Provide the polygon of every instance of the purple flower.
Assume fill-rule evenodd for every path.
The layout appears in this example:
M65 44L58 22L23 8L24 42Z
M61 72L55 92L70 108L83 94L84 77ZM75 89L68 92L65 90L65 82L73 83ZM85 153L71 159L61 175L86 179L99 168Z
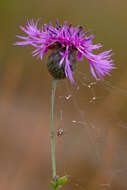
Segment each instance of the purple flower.
M32 53L33 56L36 56L42 60L43 56L43 54L47 54L48 50L52 50L52 54L48 57L48 69L52 76L55 78L61 79L62 78L69 77L70 81L74 82L73 76L73 71L75 67L75 63L76 59L80 61L82 61L83 56L86 57L89 62L89 66L92 74L97 81L99 76L102 80L105 75L110 75L110 71L115 68L113 62L111 58L112 54L111 55L112 50L107 51L97 54L93 53L94 50L97 50L103 46L99 44L94 45L92 41L93 41L94 37L93 35L89 35L90 31L83 33L83 28L82 26L72 27L72 24L68 25L66 21L63 25L60 25L57 20L56 22L56 26L54 27L51 22L49 25L45 24L39 30L37 26L38 24L38 20L35 24L33 20L29 21L25 25L25 27L21 26L20 25L20 29L26 33L26 37L17 35L17 37L24 40L20 42L16 42L15 45L30 45L34 47L35 49Z

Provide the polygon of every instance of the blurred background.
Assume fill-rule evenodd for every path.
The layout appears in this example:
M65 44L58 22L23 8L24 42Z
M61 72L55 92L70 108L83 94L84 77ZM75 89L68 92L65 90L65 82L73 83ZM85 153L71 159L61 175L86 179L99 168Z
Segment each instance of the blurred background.
M34 190L51 189L49 182L52 178L49 128L50 110L50 102L52 78L47 71L46 64L46 57L42 63L31 56L32 51L31 47L16 47L12 45L16 40L16 34L23 34L18 27L24 25L27 19L40 19L40 24L54 22L58 18L61 24L66 20L70 23L71 21L75 26L78 24L85 26L87 31L89 28L96 37L94 43L102 42L105 50L112 49L114 53L113 58L117 67L112 73L111 79L112 83L104 82L89 86L92 81L89 69L86 60L79 64L77 70L83 73L76 71L75 78L76 82L74 86L71 86L68 80L59 82L56 94L55 105L56 150L57 172L59 176L67 175L69 179L68 183L62 187L62 189L71 190L75 189L80 190L127 190L127 112L126 108L127 104L127 50L126 46L127 40L127 0L91 0L87 1L81 0L66 0L62 1L56 0L26 0L0 0L0 17L1 21L0 34L0 134L0 189L5 190ZM64 130L62 137L57 135L59 128Z

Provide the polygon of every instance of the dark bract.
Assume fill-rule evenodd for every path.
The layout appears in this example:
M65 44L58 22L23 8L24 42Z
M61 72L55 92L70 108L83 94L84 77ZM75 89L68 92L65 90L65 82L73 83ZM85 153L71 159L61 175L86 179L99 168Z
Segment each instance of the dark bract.
M66 78L65 69L65 60L64 60L62 65L59 64L61 59L62 59L62 55L61 55L59 50L55 50L57 51L53 51L49 57L48 56L47 67L49 72L55 80L56 79L62 79ZM74 53L74 51L70 51L69 54L68 58L70 63L70 67L71 71L74 71L76 64L76 59Z

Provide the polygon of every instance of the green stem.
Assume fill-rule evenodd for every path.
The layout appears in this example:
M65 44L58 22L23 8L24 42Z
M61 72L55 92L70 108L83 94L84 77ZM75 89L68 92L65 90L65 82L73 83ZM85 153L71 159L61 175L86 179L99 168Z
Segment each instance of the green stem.
M54 182L56 182L56 168L55 153L55 142L54 127L54 104L55 92L58 80L56 80L54 79L52 84L52 88L51 103L51 108L50 112L51 110L50 115L51 113L50 117L51 115L50 122L50 128L51 142L51 151L52 165L52 174Z

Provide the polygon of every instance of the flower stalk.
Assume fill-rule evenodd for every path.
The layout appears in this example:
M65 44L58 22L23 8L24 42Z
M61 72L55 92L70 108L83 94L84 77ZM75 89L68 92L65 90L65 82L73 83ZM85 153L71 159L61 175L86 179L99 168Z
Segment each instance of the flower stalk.
M51 152L52 168L52 176L53 180L51 181L50 182L50 183L52 186L54 190L58 190L59 189L61 185L65 184L67 181L68 180L66 176L58 177L56 175L56 167L55 152L55 135L54 130L55 132L54 127L54 105L55 93L58 81L59 80L54 79L52 83L52 87L51 102L50 117L51 117L50 120L50 128L51 144Z
M51 116L50 121L50 128L51 144L51 150L52 166L52 173L53 181L56 181L56 168L55 153L55 141L54 126L54 101L56 88L58 80L54 79L52 85L52 92L51 99L51 103L50 118Z

